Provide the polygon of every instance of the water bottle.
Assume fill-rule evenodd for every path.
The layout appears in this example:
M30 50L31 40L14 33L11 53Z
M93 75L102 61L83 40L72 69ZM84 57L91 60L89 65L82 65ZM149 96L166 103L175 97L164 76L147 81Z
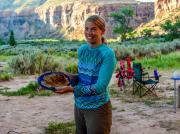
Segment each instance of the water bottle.
M157 70L158 69L154 69L154 74L155 80L159 80L159 76Z

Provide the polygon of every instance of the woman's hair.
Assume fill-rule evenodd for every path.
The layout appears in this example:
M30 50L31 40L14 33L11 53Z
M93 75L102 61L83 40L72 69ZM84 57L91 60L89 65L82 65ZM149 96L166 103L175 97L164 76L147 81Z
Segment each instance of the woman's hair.
M105 31L105 26L106 28L105 21L102 17L101 17L97 15L93 15L91 16L90 16L86 19L85 24L87 22L91 22L95 24L100 30ZM101 42L107 44L107 42L105 38L103 36L101 40L103 41Z
M101 17L97 15L91 15L93 16L89 16L86 20L86 22L90 22L94 23L98 28L99 26L99 29L102 29L100 30L105 31L105 20Z

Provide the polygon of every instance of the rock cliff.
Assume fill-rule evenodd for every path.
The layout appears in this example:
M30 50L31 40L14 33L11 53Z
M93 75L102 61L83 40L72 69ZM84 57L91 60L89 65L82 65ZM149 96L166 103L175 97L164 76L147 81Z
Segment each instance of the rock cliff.
M20 13L16 13L11 11L4 12L0 12L0 36L4 37L8 37L9 30L14 30L17 39L30 38L44 38L51 37L56 38L65 37L73 39L78 39L83 38L83 27L85 19L90 15L94 14L98 14L104 18L107 23L107 28L106 37L114 37L114 34L112 34L112 30L115 24L112 19L107 16L112 12L118 12L121 7L130 6L134 9L134 17L132 21L131 19L131 24L134 28L138 26L142 23L146 23L154 18L154 3L148 3L132 2L134 1L128 2L123 2L115 1L114 3L110 2L104 2L96 3L81 1L75 1L77 2L64 3L53 5L53 4L46 6L41 6L37 8L28 10L21 11Z
M156 19L158 16L159 18L163 16L161 15L163 15L175 9L180 8L180 0L156 0L155 3L155 15Z

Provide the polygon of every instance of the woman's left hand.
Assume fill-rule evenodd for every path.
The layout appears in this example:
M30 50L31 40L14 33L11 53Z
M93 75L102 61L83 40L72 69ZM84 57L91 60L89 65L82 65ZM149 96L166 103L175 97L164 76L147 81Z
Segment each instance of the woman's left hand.
M55 93L62 94L72 92L74 92L74 88L70 86L64 86L64 87L60 89L56 89Z

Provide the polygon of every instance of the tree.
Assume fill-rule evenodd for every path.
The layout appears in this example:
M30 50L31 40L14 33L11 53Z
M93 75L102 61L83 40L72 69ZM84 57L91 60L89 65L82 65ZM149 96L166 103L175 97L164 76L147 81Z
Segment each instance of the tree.
M10 35L8 42L11 46L13 46L17 45L17 44L14 37L14 32L12 31L11 30Z
M128 33L133 31L132 27L130 27L130 20L132 19L134 12L133 14L133 10L132 7L124 7L120 9L118 13L112 13L111 12L110 17L112 17L116 23L117 26L113 29L113 32L116 34L120 34L121 36L121 40L123 40L121 41L126 40L127 34Z
M148 28L146 28L142 30L141 33L144 37L149 37L153 34L151 33L155 30Z
M0 45L1 45L5 44L3 40L3 39L0 38Z
M180 17L176 17L175 19L175 23L174 23L170 20L168 20L163 24L161 26L162 29L167 32L166 39L168 40L172 40L176 38L180 38Z

